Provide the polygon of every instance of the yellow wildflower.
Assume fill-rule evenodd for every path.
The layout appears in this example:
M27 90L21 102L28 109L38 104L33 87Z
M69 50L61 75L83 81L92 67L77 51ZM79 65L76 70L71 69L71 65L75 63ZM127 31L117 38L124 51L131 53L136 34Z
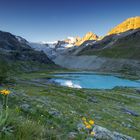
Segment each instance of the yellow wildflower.
M90 124L86 121L82 122L85 124L83 125L88 125Z
M94 121L92 120L91 120L88 122L92 125L94 125Z
M0 94L5 95L9 95L10 93L10 91L5 89L6 90L2 90L1 89Z
M93 130L90 134L94 136L95 134L95 132Z
M89 125L86 125L87 130L88 129L91 129L92 127L92 126L88 124Z

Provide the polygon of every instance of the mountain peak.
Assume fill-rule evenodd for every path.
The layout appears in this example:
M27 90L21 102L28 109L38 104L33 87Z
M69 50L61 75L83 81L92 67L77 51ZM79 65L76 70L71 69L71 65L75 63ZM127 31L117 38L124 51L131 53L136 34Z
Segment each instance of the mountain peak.
M140 28L140 16L135 16L137 17L132 17L127 19L112 29L108 32L108 35L115 34L117 34L128 31L129 30L133 30L139 28Z
M76 42L76 38L74 37L66 37L68 38L64 40L66 43L73 44Z
M83 38L85 39L92 40L97 40L98 36L92 32L88 32Z
M89 33L85 33L87 34L82 38L77 41L75 45L78 46L79 46L83 43L88 40L97 40L98 38L98 36L92 32L87 32Z

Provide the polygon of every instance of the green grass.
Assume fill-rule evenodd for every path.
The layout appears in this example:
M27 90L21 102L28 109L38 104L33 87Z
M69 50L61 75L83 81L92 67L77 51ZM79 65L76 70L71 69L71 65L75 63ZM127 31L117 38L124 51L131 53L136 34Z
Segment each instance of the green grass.
M110 130L119 132L133 137L140 140L140 133L139 135L140 127L140 117L137 117L124 113L121 108L127 108L135 111L140 114L139 106L140 100L140 96L135 89L125 88L117 88L110 90L96 90L78 89L74 89L65 87L61 87L54 85L46 85L40 82L38 85L31 81L34 79L39 79L48 77L49 73L47 70L47 72L25 73L17 77L17 80L14 85L7 85L13 93L9 97L9 105L10 109L9 118L5 126L12 126L12 132L10 135L6 135L0 132L1 134L1 140L39 140L46 139L56 140L58 139L63 140L63 139L67 140L70 132L75 132L79 135L74 139L81 140L81 136L82 135L78 134L77 125L80 123L82 115L83 116L94 119L96 124L107 128ZM26 105L25 104L29 105L29 109L23 109L22 105ZM91 98L96 99L97 103L90 100ZM131 98L128 96L135 96L138 98ZM2 100L0 96L0 101Z

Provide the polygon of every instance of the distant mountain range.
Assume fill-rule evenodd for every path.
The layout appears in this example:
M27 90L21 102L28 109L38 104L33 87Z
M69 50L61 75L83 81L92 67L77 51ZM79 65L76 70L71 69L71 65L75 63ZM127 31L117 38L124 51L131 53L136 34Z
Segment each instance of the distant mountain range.
M96 41L91 44L87 45L85 41L75 52L76 55L95 55L107 57L120 58L121 58L140 59L140 54L137 52L140 52L140 17L134 17L126 20L120 24L115 27L106 34L103 38Z
M0 56L1 60L14 61L35 62L47 64L54 64L53 62L54 60L55 64L58 57L59 56L78 56L91 55L89 56L95 55L99 57L114 58L120 58L131 59L140 60L140 53L139 55L140 49L140 16L136 16L138 17L133 17L126 20L109 31L106 35L102 37L98 37L95 33L89 32L83 37L82 38L78 37L69 37L66 39L53 42L44 43L39 43L29 42L25 39L21 37L10 34L12 33L4 32L0 31ZM60 63L56 63L61 65L61 61Z
M57 64L64 67L73 69L88 70L92 70L105 72L119 72L128 73L136 75L140 75L140 22L140 17L135 17L133 18L127 19L127 20L115 27L110 31L103 37L100 37L96 40L87 40L85 41L79 46L72 47L71 49L67 49L64 54L59 54L53 61ZM119 27L123 27L122 29Z
M68 37L67 39L63 40L61 40L67 44L71 44L70 47L72 47L72 45L75 46L79 46L86 41L92 40L93 41L100 40L106 36L109 35L115 34L119 34L130 30L134 30L140 28L140 16L135 17L129 18L124 21L112 29L103 37L98 37L98 35L94 34L96 33L90 32L87 33L81 38L77 36L78 37Z

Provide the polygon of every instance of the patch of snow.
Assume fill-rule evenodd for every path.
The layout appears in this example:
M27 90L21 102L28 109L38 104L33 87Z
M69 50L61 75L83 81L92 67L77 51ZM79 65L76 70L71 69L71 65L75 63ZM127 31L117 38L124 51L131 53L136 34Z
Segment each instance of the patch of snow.
M68 43L73 44L76 42L76 38L72 37L68 37L68 39L71 41Z
M53 41L51 42L47 42L44 44L57 44L59 42L57 41Z
M22 40L22 38L18 36L15 36L18 41L21 42Z
M64 47L69 48L70 48L75 46L72 44L68 44Z
M42 44L57 44L59 42L57 41L51 41L53 42L45 41L41 41L37 43Z

